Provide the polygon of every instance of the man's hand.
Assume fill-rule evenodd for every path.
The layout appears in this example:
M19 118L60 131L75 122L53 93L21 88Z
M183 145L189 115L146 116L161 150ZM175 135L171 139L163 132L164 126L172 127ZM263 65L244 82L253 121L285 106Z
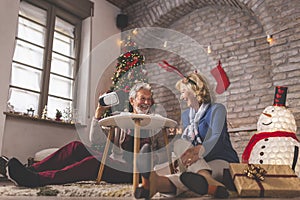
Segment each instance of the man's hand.
M98 103L98 105L95 112L95 117L96 119L100 119L102 115L107 108L99 105Z
M199 154L200 150L202 147L202 145L198 145L193 147L192 147L188 149L183 153L181 157L181 162L182 160L183 165L187 167L191 165L199 159Z
M107 109L111 106L102 106L98 103L97 107L95 111L95 117L96 119L100 119L103 114L104 113L106 109ZM98 99L103 95L101 92ZM109 92L108 90L107 92Z

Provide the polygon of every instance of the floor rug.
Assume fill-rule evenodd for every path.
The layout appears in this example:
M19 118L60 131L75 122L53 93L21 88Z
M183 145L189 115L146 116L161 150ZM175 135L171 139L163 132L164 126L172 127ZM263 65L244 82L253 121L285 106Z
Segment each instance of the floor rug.
M59 185L50 185L42 187L33 188L29 188L17 186L12 183L13 182L7 181L0 181L0 196L46 196L69 197L96 197L131 198L134 196L132 190L133 192L132 184L112 184L104 182L99 182L101 183L97 185L95 181L83 181L74 183ZM176 198L184 198L199 197L201 196L189 191L184 193ZM157 193L152 199L166 199L164 198L174 199L174 196ZM201 199L209 199L211 198L203 195Z
M103 182L99 184L95 184L95 181L83 181L69 184L59 185L51 185L42 187L34 188L29 188L17 186L13 184L8 182L8 184L2 183L0 187L0 196L49 196L72 197L133 197L132 188L132 184L110 184Z

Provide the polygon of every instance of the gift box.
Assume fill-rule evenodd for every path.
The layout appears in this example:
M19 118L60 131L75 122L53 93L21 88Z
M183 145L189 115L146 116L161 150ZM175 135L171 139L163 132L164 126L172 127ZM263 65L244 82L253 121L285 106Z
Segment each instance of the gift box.
M291 168L287 165L281 165L253 164L245 164L231 163L229 167L230 173L239 196L244 197L273 197L277 198L284 197L300 197L300 180Z

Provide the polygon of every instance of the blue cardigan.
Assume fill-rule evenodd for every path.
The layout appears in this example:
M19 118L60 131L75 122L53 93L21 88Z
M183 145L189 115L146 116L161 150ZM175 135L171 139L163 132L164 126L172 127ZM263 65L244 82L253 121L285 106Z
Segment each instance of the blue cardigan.
M205 149L204 158L207 162L217 159L221 159L227 161L231 163L235 163L239 162L238 156L235 150L233 149L227 129L227 114L225 106L219 103L215 103L210 105L209 106L205 113L199 121L198 128L198 135L195 137L200 137L203 145ZM189 112L190 108L182 113L182 121L184 130L189 124ZM192 142L195 145L199 144L196 139Z

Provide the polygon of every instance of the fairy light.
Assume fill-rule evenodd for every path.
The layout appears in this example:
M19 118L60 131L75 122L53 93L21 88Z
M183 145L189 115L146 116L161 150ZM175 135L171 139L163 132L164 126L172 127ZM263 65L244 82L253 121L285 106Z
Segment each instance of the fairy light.
M268 34L267 37L267 42L271 45L272 45L274 41L273 36Z
M120 46L122 45L124 41L123 40L119 40L118 43Z
M164 47L162 48L166 48L171 45L171 46L176 45L186 45L186 43L181 43L177 41L176 42L172 41L167 41L154 35L150 33L148 33L149 36L161 42L163 42L162 46ZM275 43L274 36L275 35L279 33L289 29L289 27L283 27L283 28L275 32L272 32L272 34L267 34L267 38L266 39L269 44L269 45L273 45ZM260 34L259 35L247 38L244 38L240 40L231 41L231 43L236 44L244 42L247 42L259 39L266 37L264 34L264 36ZM138 34L139 30L138 28L134 28L131 32L131 36L127 36L129 41L131 38L131 37L135 36ZM211 54L212 52L212 46L210 42L206 49L207 54ZM214 43L214 47L218 48L218 46L222 46L225 44L223 43ZM189 46L198 46L199 44L197 43L196 45L192 44L189 44ZM120 46L122 43L123 42L120 42Z
M210 54L212 52L211 47L211 42L207 47L207 53Z
M167 46L167 41L165 41L163 45L164 48L168 47Z
M136 27L132 32L134 35L137 35L138 32Z

